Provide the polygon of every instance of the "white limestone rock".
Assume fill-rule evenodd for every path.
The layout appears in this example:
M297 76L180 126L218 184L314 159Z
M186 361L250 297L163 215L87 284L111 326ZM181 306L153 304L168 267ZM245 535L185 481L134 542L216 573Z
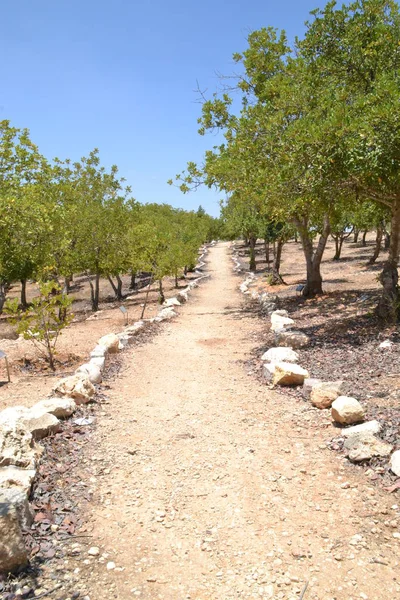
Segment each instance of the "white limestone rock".
M100 346L104 347L108 353L118 353L120 349L120 341L117 335L113 333L111 333L106 335L99 339L98 344Z
M390 461L390 468L393 473L397 476L400 477L400 450L396 450L392 455Z
M0 424L0 467L4 467L13 465L19 467L29 469L35 469L37 459L43 450L41 446L35 444L32 435L20 421L13 423L6 423Z
M90 354L90 357L93 358L105 358L106 354L107 354L107 350L105 346L102 346L98 344Z
M89 364L92 364L98 367L100 370L101 371L104 369L105 365L105 357L95 357L90 359Z
M343 383L342 381L337 381L333 382L324 382L316 383L312 388L310 395L310 398L312 405L320 409L325 409L331 407L333 402L340 396L341 390Z
M36 476L36 469L26 469L10 465L12 466L0 467L0 489L19 488L23 490L28 497L34 480Z
M17 510L13 503L4 498L0 498L0 572L5 574L10 573L24 566L28 563L28 554L25 545Z
M4 410L0 413L0 424L11 424L9 425L20 423L23 427L29 431L35 440L41 439L53 433L57 433L60 429L60 424L58 419L54 416L45 412L37 411L33 408L29 409L21 406L11 407Z
M71 398L65 397L52 397L40 401L31 408L37 413L48 413L53 415L59 419L69 418L76 410L76 405L75 401Z
M344 396L339 396L332 404L331 414L334 421L343 424L354 424L363 421L365 414L363 407L355 398Z
M26 529L32 525L34 518L34 513L30 506L28 499L28 493L23 488L16 486L0 488L0 504L12 504L16 510L17 515L20 526Z
M72 397L77 405L87 403L94 397L95 389L93 385L83 373L78 375L77 374L60 380L54 389L54 393L64 396Z
M350 461L355 462L361 462L376 457L387 457L392 451L392 446L375 437L372 433L361 433L354 435L347 438L344 443L344 449Z
M288 311L278 310L271 313L271 330L275 332L281 329L287 330L291 328L295 324L294 320L288 317Z
M346 438L354 435L366 433L377 434L381 431L381 427L380 423L376 420L372 420L367 422L356 425L350 427L344 428L340 431L340 435Z
M167 299L163 304L163 306L168 307L180 306L181 304L181 302L176 298L178 297L174 297Z
M310 339L307 335L302 332L295 330L287 330L283 328L275 330L275 341L277 345L281 346L290 347L294 349L299 349L310 345Z
M297 362L299 359L299 355L294 351L290 348L286 347L274 347L276 348L271 348L266 352L265 352L261 358L261 360L266 361L273 363L282 362Z
M76 371L76 375L82 373L88 377L89 381L93 384L100 384L102 381L102 376L100 368L92 363L93 364L87 363L80 365Z

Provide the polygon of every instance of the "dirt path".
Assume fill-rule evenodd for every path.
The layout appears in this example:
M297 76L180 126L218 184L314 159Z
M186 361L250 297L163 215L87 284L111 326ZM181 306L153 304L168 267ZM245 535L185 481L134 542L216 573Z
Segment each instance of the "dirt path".
M362 472L327 450L323 441L330 436L329 415L315 412L305 402L273 393L253 378L244 365L264 324L243 310L243 299L237 290L239 281L233 274L227 245L222 244L210 250L209 270L211 277L180 310L180 317L166 326L153 342L125 353L124 369L108 391L110 402L104 407L87 461L91 464L95 497L91 518L92 536L88 545L100 547L100 556L69 561L67 569L78 569L82 598L86 592L91 600L140 598L177 600L188 599L275 598L298 599L309 581L304 599L391 599L400 597L399 562L398 510L392 506L396 499L375 489Z

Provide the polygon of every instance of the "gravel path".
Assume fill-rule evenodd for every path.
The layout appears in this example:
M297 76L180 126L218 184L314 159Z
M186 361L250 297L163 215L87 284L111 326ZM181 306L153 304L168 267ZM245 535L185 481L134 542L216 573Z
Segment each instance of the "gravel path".
M315 412L302 399L275 394L258 381L245 365L265 325L243 308L243 298L236 289L240 280L233 274L228 245L222 243L210 250L208 267L211 276L180 310L180 317L166 326L152 342L125 352L121 371L108 390L109 402L103 405L97 428L83 460L92 474L94 497L88 517L90 538L80 540L82 550L65 563L65 570L77 581L75 589L92 600L141 598L166 600L256 598L321 600L392 599L400 597L399 566L399 510L394 506L397 494L390 495L373 486L363 473L326 449L325 440L332 436L328 413ZM87 553L91 545L100 548L97 557Z

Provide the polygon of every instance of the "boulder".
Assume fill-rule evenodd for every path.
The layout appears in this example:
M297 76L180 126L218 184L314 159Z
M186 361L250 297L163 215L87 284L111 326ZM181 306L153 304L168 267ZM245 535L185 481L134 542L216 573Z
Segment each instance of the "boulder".
M347 438L344 443L344 449L349 459L353 462L359 462L370 459L374 457L387 457L392 451L392 446L375 437L372 433L358 433Z
M125 327L125 332L131 335L133 335L135 334L142 329L145 325L145 321L141 320L139 320L132 325L126 328Z
M302 385L305 379L309 377L309 373L304 369L298 365L291 363L285 362L275 363L275 368L272 381L274 385L287 386Z
M82 373L88 377L89 381L93 384L99 384L102 380L102 376L100 368L92 363L93 364L87 363L82 365L76 370L76 374Z
M31 408L37 413L48 413L55 416L58 419L68 418L70 416L76 411L76 405L75 401L71 398L65 397L52 397L38 402Z
M13 466L0 467L0 489L18 488L23 489L27 497L29 494L36 475L36 469L25 469Z
M189 301L187 300L189 299L187 291L183 290L177 294L177 298L181 305Z
M93 358L105 358L106 354L107 354L107 350L105 346L97 345L94 349L94 350L90 352L90 357Z
M26 565L28 561L28 554L24 544L24 540L16 508L12 503L5 500L3 502L0 498L0 572L6 574Z
M279 310L272 312L271 317L271 330L275 332L281 329L287 330L295 323L294 320L280 313L286 313L288 312Z
M22 528L27 529L32 525L34 518L34 513L29 504L28 497L29 492L20 487L14 486L7 488L0 488L0 504L5 504L5 503L13 505L17 513L18 520Z
M111 333L104 336L98 341L98 345L104 347L108 353L118 353L120 349L120 342L118 336L115 334Z
M362 406L355 398L344 396L339 396L332 404L331 414L334 421L343 424L351 424L358 423L364 419L365 414Z
M331 407L333 402L340 396L341 391L342 381L338 381L334 382L320 382L313 385L311 390L310 397L311 403L316 407L320 409L325 409Z
M42 448L35 444L31 434L20 421L13 424L9 423L0 424L0 467L13 465L19 467L30 469L35 469L36 461L41 454Z
M104 369L105 365L105 357L94 357L89 360L89 364L92 364L98 367L101 371Z
M400 450L396 450L392 455L390 461L390 468L393 473L397 476L400 477Z
M180 306L181 304L181 302L175 297L174 297L167 299L163 304L163 306L167 307Z
M64 396L72 397L77 404L81 404L88 403L93 397L95 393L95 389L93 385L83 373L78 375L74 375L60 380L54 389L54 393Z
M167 307L160 311L157 316L162 320L164 320L172 318L176 316L177 316L177 314L173 309L172 307Z
M261 360L266 361L273 363L282 362L297 362L299 359L299 355L290 348L284 347L278 347L274 348L270 348L267 352L265 352L261 358Z
M309 397L314 386L320 383L322 383L322 380L315 378L309 378L304 381L303 388L303 393L304 397Z
M29 411L29 415L22 420L23 424L35 440L40 440L52 434L59 432L61 428L61 425L59 421L53 414L40 412Z
M290 347L294 349L299 349L310 345L310 339L307 335L302 332L293 330L288 331L285 329L279 329L275 331L275 342L280 346Z
M341 430L340 435L343 437L349 437L353 435L361 434L365 433L378 434L381 430L381 425L377 420L373 420L343 429Z

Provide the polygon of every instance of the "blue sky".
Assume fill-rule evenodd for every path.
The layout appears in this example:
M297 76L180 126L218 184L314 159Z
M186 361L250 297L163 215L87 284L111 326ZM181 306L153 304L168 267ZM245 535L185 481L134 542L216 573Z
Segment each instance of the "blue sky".
M197 120L200 110L195 91L197 83L211 94L218 85L217 71L228 75L235 69L231 55L245 48L247 35L252 30L269 25L286 29L290 40L303 33L310 10L324 4L324 0L205 0L198 2L187 0L157 0L151 1L120 0L3 0L1 10L0 119L10 119L14 126L29 128L33 140L47 157L78 159L95 147L99 148L104 165L116 164L133 189L133 195L141 202L166 202L174 206L190 209L202 204L210 214L218 215L221 194L203 189L185 196L165 182L184 168L188 160L201 161L204 150L216 143L212 136L201 138L197 133Z

